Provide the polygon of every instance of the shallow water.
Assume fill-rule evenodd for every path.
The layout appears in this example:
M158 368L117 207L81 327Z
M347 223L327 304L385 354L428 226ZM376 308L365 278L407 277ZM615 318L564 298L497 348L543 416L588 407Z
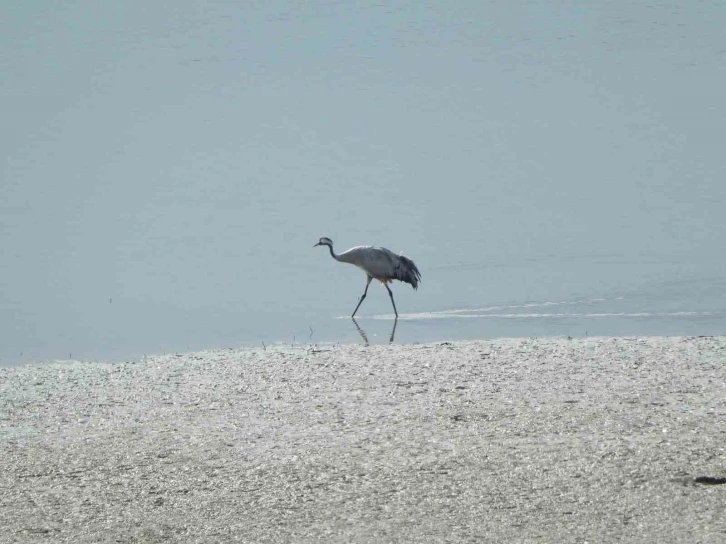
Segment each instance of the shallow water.
M174 351L278 342L365 342L357 327L347 319L365 286L364 274L312 246L322 235L334 239L337 252L359 244L382 245L413 258L424 275L419 291L398 283L392 287L400 314L394 341L408 342L505 336L570 335L711 335L725 331L726 164L721 147L726 91L724 5L714 2L675 6L667 1L552 4L548 2L406 2L391 9L368 2L309 2L294 8L280 1L245 7L225 2L203 5L185 0L163 8L136 1L117 6L86 2L53 7L24 3L0 7L0 46L4 78L0 93L4 123L0 187L0 364L65 358L113 360ZM392 325L386 290L372 284L357 321L371 343L388 342Z

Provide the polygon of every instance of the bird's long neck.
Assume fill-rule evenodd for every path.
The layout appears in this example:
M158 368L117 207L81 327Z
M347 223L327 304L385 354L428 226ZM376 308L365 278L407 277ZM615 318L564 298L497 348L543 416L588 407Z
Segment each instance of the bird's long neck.
M328 245L331 256L336 260L339 260L338 256L333 250L332 244L325 244Z

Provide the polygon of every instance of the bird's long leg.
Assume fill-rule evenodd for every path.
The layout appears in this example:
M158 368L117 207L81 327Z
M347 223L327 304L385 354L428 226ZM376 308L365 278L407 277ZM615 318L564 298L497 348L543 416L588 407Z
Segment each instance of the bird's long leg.
M398 315L395 303L392 292L388 286L387 284L384 284L386 288L387 289L392 302L396 319L398 318Z
M394 320L394 322L390 337L389 342L389 344L392 344L394 341L398 317L397 316Z
M368 288L373 278L370 276L368 276L367 281L366 287L363 294L360 299L351 317L352 318L354 317L358 309L363 301L366 297Z

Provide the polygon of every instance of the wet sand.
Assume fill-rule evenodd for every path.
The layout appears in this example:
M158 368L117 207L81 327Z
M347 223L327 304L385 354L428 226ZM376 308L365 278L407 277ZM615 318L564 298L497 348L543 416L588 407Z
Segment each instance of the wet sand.
M726 543L726 456L726 337L703 338L521 339L400 346L305 346L287 349L222 350L157 357L134 363L107 364L67 362L0 369L0 542L661 542Z

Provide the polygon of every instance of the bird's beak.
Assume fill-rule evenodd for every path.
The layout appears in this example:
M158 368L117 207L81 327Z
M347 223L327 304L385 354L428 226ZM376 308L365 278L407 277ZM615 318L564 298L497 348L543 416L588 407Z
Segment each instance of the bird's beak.
M321 245L319 242L315 244L314 244L313 248L314 247Z

